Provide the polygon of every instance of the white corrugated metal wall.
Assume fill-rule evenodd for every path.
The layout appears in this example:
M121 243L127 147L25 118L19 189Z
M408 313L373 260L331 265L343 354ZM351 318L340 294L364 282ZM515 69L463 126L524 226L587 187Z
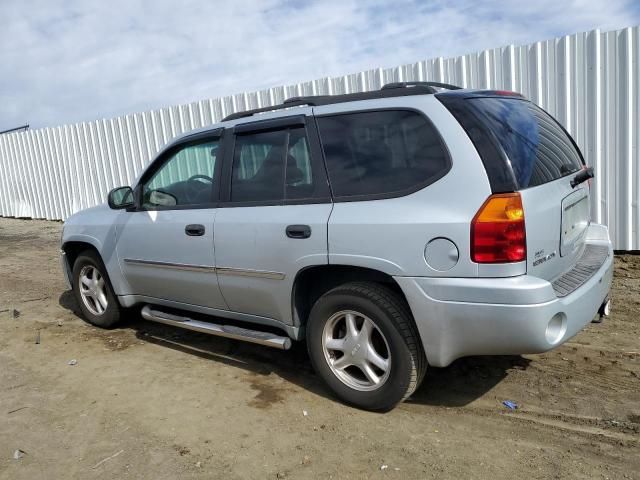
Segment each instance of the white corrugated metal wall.
M237 111L276 104L291 96L347 93L377 89L389 81L434 80L475 88L509 89L521 92L556 117L576 139L588 162L596 171L592 210L594 220L609 225L617 250L640 250L640 189L639 115L640 109L639 78L640 26L609 32L592 31L522 46L509 46L449 59L438 58L393 68L371 70L341 77L328 78L282 87L208 100L110 119L72 125L0 135L0 216L64 219L76 211L103 202L111 187L129 184L162 146L174 136L186 131L217 122L227 115Z

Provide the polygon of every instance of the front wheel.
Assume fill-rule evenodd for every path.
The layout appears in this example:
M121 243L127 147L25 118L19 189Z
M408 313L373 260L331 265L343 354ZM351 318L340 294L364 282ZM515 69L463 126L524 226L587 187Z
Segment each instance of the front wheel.
M120 319L121 308L117 300L110 283L103 263L97 254L92 251L83 251L77 258L73 267L73 289L74 295L83 315L88 322L100 327L109 328L115 325Z
M310 357L315 370L338 396L347 403L369 410L387 411L408 397L416 390L426 371L426 359L407 305L395 292L381 285L370 282L355 282L340 286L323 295L316 303L311 311L307 328L307 341Z

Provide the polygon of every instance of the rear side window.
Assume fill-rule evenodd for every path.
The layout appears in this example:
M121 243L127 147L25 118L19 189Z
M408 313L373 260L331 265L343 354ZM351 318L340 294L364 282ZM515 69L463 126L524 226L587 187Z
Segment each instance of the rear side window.
M580 170L583 166L580 154L567 134L550 115L529 101L511 98L482 97L468 100L484 119L502 147L511 165L519 189L544 184Z
M243 202L267 202L308 199L318 196L312 168L310 150L304 127L293 128L237 135L236 140L232 172L231 200Z
M283 199L284 191L283 187L284 175L284 154L288 132L284 130L243 135L238 136L236 142L232 174L231 201L271 201Z
M314 192L314 183L309 146L306 137L304 128L290 129L287 153L285 177L285 195L286 199L299 199L312 197Z
M390 110L343 114L321 117L317 120L334 197L352 199L395 196L415 191L444 176L450 168L449 156L441 138L430 122L422 115L414 111Z

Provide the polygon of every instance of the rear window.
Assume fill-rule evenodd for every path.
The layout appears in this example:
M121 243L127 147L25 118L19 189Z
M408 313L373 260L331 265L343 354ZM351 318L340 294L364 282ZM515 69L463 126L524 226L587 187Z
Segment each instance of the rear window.
M353 199L400 195L425 186L442 177L450 168L449 156L439 135L429 121L422 115L414 111L394 110L343 114L321 117L317 119L330 181L334 196Z
M482 116L504 150L512 167L519 189L541 185L582 169L582 161L579 153L568 135L551 116L531 102L520 99L483 97L468 100Z

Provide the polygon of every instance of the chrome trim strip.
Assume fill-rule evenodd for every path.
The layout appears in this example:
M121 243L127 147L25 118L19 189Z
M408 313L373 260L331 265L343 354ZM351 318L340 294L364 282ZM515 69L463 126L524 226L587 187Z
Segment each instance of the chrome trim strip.
M128 259L128 258L123 261L128 264L163 268L167 268L179 270L196 271L200 272L215 273L216 268L213 266L186 264L175 263L154 261L137 259Z
M241 269L229 267L218 267L202 265L186 264L164 262L136 259L127 259L123 261L128 264L182 270L215 273L226 275L250 277L271 279L278 280L284 280L286 274L279 272L246 269Z
M267 271L247 269L241 269L229 267L216 267L217 274L237 276L251 277L271 279L278 280L284 280L286 274L279 272Z

